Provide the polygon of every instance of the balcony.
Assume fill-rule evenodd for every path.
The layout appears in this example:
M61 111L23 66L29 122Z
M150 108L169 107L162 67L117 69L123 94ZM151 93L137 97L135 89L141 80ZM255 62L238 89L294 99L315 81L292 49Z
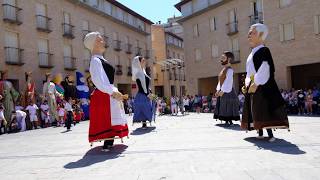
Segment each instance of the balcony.
M51 18L44 16L40 15L36 15L37 29L39 31L48 33L52 32L51 27L51 23L50 25Z
M121 41L119 40L114 40L113 43L113 47L115 51L121 51L122 50L121 45Z
M132 54L132 44L129 44L129 43L125 45L125 52L128 54Z
M64 69L66 70L73 71L77 69L76 66L76 58L74 57L64 56Z
M62 24L63 28L63 37L71 39L74 39L75 38L74 34L73 30L74 32L74 26L70 24L64 23Z
M238 33L238 22L232 22L230 23L229 23L225 26L227 26L227 34L230 36L235 34Z
M38 52L39 62L39 67L42 68L46 68L50 69L54 67L52 58L53 56L54 55L49 53L43 52Z
M87 34L91 32L90 30L82 30L82 34L83 38L82 36L83 40L84 40L84 39Z
M142 48L138 47L136 47L136 56L141 56L142 54Z
M6 64L11 65L15 65L22 66L24 63L22 58L23 56L23 49L18 48L14 47L5 47L5 60Z
M240 59L240 51L238 50L236 51L232 51L232 52L234 55L234 60L229 63L233 64L236 64L241 62Z
M103 37L105 42L105 48L108 48L110 46L109 37L104 35Z
M263 17L263 13L261 12L255 12L253 15L249 16L250 20L250 25L252 25L258 23L262 23L263 25L264 22Z
M145 50L145 58L148 59L151 57L151 51L149 50Z
M122 65L116 65L116 75L121 76L123 74L122 69Z
M22 9L18 7L8 4L2 4L3 8L3 20L6 22L13 24L21 25L22 23L20 16L21 13L20 13Z
M85 70L87 72L89 72L90 68L90 59L86 59L84 60Z

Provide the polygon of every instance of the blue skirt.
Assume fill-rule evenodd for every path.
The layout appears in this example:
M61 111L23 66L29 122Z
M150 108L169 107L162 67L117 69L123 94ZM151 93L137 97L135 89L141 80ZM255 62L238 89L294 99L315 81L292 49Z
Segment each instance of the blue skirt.
M145 94L141 93L137 93L134 100L134 111L133 122L151 121L152 121L152 117L153 115L152 110L152 106L151 101Z

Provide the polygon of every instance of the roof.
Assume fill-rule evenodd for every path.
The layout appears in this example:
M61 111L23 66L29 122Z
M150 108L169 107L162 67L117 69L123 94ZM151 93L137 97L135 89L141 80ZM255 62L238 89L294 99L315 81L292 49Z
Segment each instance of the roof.
M175 5L176 9L178 9L181 13L181 6L193 0L183 0L181 1Z
M179 36L171 32L167 31L165 33L170 35L182 41L184 41L182 40L184 39Z
M151 24L149 25L154 24L153 22L141 15L132 10L119 2L115 0L105 0L112 4L125 11L134 16L139 18L145 22L146 23Z

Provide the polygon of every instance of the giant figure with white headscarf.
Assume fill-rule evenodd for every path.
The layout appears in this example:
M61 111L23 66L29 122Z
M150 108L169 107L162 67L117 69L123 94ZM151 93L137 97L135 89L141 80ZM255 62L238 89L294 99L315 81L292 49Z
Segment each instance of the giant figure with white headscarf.
M104 140L103 150L109 150L113 145L115 137L122 138L128 135L128 128L123 106L122 101L125 98L118 90L114 85L115 68L111 65L109 61L105 59L102 55L105 50L105 43L104 39L99 32L91 32L86 35L84 40L84 44L86 48L90 50L92 55L89 69L92 81L96 88L91 95L90 108L89 142L91 143Z
M245 101L241 125L242 128L248 130L258 130L259 134L258 139L263 139L263 129L267 130L269 138L269 142L275 141L272 131L273 128L289 128L289 123L285 108L285 102L281 95L274 77L275 68L270 50L264 46L264 41L266 40L268 33L268 29L266 25L262 24L255 24L251 26L248 35L249 46L253 49L247 59L246 68L247 75L246 73L245 85L242 90L245 95Z
M152 96L151 93L150 85L151 79L147 74L145 70L146 62L144 58L140 56L137 56L133 59L132 64L132 80L135 81L138 87L138 92L135 97L134 102L134 111L133 122L142 122L142 127L145 128L147 127L147 121L151 122L152 120L153 113L152 112L152 104L150 98Z

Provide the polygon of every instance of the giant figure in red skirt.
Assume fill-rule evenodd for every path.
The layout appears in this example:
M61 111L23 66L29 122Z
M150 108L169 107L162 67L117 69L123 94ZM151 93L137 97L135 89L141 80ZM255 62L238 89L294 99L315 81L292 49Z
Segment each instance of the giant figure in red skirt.
M85 47L91 51L92 56L90 64L90 73L92 81L96 88L91 95L90 104L90 115L89 138L89 142L91 143L99 141L104 141L103 150L109 150L113 145L115 138L122 138L128 135L128 128L123 106L122 101L126 96L122 95L114 85L114 78L115 70L108 60L105 59L102 55L105 50L105 43L104 39L99 32L91 32L85 36L84 43Z

